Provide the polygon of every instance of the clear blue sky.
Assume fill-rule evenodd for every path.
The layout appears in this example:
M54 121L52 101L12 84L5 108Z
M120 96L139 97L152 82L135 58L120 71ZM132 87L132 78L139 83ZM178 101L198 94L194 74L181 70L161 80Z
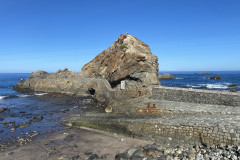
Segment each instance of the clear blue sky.
M240 70L240 0L123 0L119 1L111 0L0 0L0 72L31 72L39 69L51 72L55 72L59 69L67 68L79 72L84 64L88 62L103 50L108 48L117 38L122 33L128 33L139 38L150 46L152 53L158 56L159 60L159 71L213 71Z

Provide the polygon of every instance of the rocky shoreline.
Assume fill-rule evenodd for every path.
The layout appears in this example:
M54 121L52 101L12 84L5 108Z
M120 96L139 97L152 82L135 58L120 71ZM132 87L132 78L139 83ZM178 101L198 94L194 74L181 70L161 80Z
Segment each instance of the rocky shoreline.
M11 148L16 148L32 142L38 139L49 135L61 130L63 126L59 122L68 116L76 112L80 114L87 112L104 112L104 108L103 104L97 101L91 97L81 97L65 95L64 94L52 93L45 94L37 93L34 94L28 93L29 95L22 101L25 101L21 103L23 106L8 108L0 107L0 123L2 128L0 130L1 135L0 140L0 151L8 150L6 149ZM33 96L36 94L42 96Z
M172 159L234 159L239 159L240 133L240 125L239 112L235 108L239 107L240 99L240 95L236 93L206 92L199 90L177 89L161 87L158 77L158 57L152 55L149 46L133 36L127 34L125 35L120 35L116 41L106 50L101 53L83 67L80 73L67 70L69 69L60 70L52 74L42 71L33 72L27 80L20 81L14 88L20 91L36 91L52 93L62 93L74 96L88 96L92 97L100 102L102 111L97 113L89 112L75 112L67 119L61 122L66 126L70 126L72 134L66 133L59 134L60 140L50 147L51 151L46 159L86 159L90 160L99 159L131 160ZM81 131L87 135L84 135L72 128L76 127L86 127L109 132L118 133L128 136L142 139L141 145L137 145L120 148L114 148L122 145L113 138L114 143L107 141L103 144L99 142L103 135ZM84 151L84 145L99 151ZM107 156L101 149L106 149L111 156ZM162 78L175 78L170 75L166 74ZM210 79L221 79L221 76L217 75ZM121 142L128 138L122 136L119 141ZM151 145L146 144L146 140L151 141ZM98 108L94 105L92 112ZM47 143L51 142L51 138L47 139ZM69 155L72 151L69 150L74 150L74 154ZM83 137L90 138L86 141ZM76 140L80 144L74 144ZM129 141L134 141L137 139L132 139ZM81 139L73 139L77 137Z
M154 144L143 146L139 146L127 149L125 152L118 154L115 156L115 160L155 160L153 159L162 160L190 160L201 159L208 160L219 159L228 160L226 159L238 160L240 157L240 146L219 146L212 148L213 147L199 146L195 146L187 147L183 146L169 147L162 147L161 145L154 143Z
M84 128L79 129L66 127L61 131L37 140L36 140L29 144L17 148L5 150L4 152L0 151L0 156L5 160L12 160L20 157L23 159L42 159L77 160L84 160L82 159L91 160L189 160L202 159L206 160L221 159L228 160L226 159L238 160L240 157L240 146L230 146L232 145L211 147L202 145L184 146L186 145L174 146L164 146L159 143L154 143L150 141L146 141L130 138L117 134L113 134L91 130Z

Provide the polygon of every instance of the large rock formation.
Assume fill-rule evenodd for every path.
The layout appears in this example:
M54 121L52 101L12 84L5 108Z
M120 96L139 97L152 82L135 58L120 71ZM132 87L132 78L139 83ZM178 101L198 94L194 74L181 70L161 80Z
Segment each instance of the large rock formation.
M136 38L127 34L125 35L120 35L118 39L106 50L100 54L94 59L83 67L81 73L77 73L66 69L57 71L56 73L50 74L44 71L38 71L31 73L29 79L20 81L14 88L14 89L22 91L31 91L63 93L72 94L82 96L92 96L101 101L110 104L114 103L116 101L124 101L127 99L134 98L150 94L150 90L147 86L159 84L159 81L157 77L158 69L158 57L152 55L148 45ZM122 80L126 81L126 89L119 92L117 88Z
M158 75L158 60L157 56L153 55L150 50L149 46L140 40L128 34L118 36L118 39L106 50L105 50L97 56L90 62L83 67L81 73L82 77L93 78L103 78L108 80L113 88L118 87L122 80L126 80L128 88L132 88L134 86L146 86L159 84Z

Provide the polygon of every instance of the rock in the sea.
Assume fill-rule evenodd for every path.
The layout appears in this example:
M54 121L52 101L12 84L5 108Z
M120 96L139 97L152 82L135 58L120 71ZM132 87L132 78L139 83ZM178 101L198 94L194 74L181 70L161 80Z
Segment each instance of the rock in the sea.
M31 124L28 122L23 123L19 124L19 128L25 128L29 126Z
M233 88L239 86L236 84L232 84L228 85L228 88Z
M126 34L127 35L120 35L118 39L106 50L101 53L90 62L83 67L81 73L77 73L73 71L69 71L68 69L60 70L55 73L49 74L43 71L39 71L31 73L30 78L19 82L19 83L14 86L14 90L36 92L61 93L82 96L91 96L101 102L112 105L117 102L122 102L128 99L135 98L151 94L150 86L160 84L157 76L158 70L158 57L152 54L148 45L144 43L140 40L130 35ZM115 92L121 90L132 90L128 92ZM115 106L114 111L115 113Z
M219 80L223 78L218 74L212 77L210 77L210 79L217 80Z
M160 84L157 77L158 69L158 60L157 56L153 55L152 54L148 45L143 42L135 37L128 34L121 34L115 42L106 50L105 50L97 56L90 62L83 67L80 76L88 78L102 78L107 79L110 83L112 87L116 87L120 85L121 81L125 80L129 88L138 85L146 86Z
M0 108L0 113L4 112L5 110L5 108L1 107Z
M168 73L164 73L160 75L158 75L159 80L160 79L176 79L176 77Z
M38 122L42 120L43 118L43 116L35 116L29 121L32 122Z

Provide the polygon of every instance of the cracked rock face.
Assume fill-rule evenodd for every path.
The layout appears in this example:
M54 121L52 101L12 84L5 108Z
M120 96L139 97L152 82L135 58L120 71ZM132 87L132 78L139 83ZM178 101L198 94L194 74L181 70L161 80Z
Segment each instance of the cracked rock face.
M98 55L90 62L83 67L80 76L88 78L104 78L108 80L113 87L118 87L120 83L123 79L127 82L128 86L144 86L155 85L159 84L158 75L158 60L157 56L153 55L152 54L148 45L143 42L135 37L128 34L121 34L118 38L109 48Z

